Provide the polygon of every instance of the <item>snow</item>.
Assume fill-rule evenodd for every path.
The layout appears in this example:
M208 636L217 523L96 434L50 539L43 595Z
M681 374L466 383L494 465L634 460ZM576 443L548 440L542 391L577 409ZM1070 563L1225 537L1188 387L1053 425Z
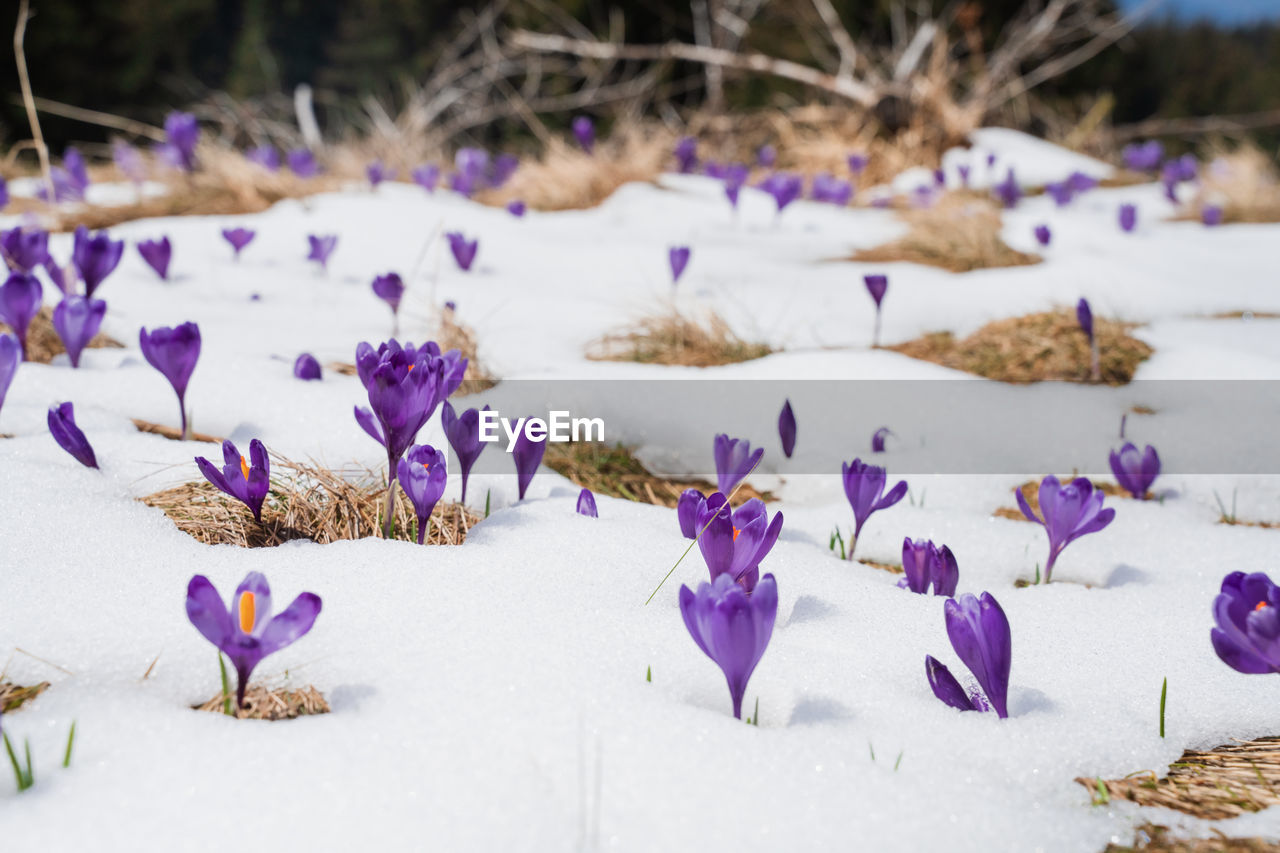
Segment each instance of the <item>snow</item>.
M0 416L0 558L0 650L9 680L54 686L3 723L13 739L30 738L38 784L20 797L0 773L0 824L16 849L221 850L230 835L265 849L800 849L1097 851L1149 818L1197 833L1278 834L1273 812L1213 824L1119 802L1095 809L1075 776L1161 771L1185 749L1273 733L1280 680L1230 671L1209 646L1210 604L1225 572L1267 570L1276 531L1218 524L1217 495L1252 521L1280 516L1280 478L1202 465L1188 434L1214 428L1224 409L1180 404L1175 382L1062 391L1090 406L1070 444L1041 448L1044 459L1103 475L1120 413L1136 399L1158 399L1156 416L1128 418L1131 438L1158 444L1165 462L1158 503L1109 498L1117 521L1066 549L1051 586L1014 589L1045 556L1040 527L990 515L1028 475L994 473L999 460L958 440L961 412L932 407L929 393L897 410L801 406L803 379L913 379L932 390L961 375L868 346L874 316L861 274L889 272L882 338L890 343L942 328L965 335L990 320L1091 300L1096 314L1130 320L1157 350L1139 379L1278 378L1277 320L1210 319L1215 312L1280 312L1269 271L1278 227L1175 224L1157 185L1091 191L1064 209L1036 196L1004 216L1008 242L1031 251L1031 228L1048 222L1055 236L1040 265L957 275L902 263L877 267L840 260L902 233L891 213L797 202L776 218L769 197L748 188L734 217L715 181L673 174L656 186L627 185L597 209L524 217L403 184L284 202L259 215L137 221L111 230L130 247L100 292L110 305L104 329L128 348L87 351L82 369L32 364L20 368ZM576 487L544 468L519 504L509 458L489 447L468 496L495 509L460 548L372 540L249 551L199 545L134 498L198 476L192 458L218 449L136 433L129 418L176 423L173 392L136 349L138 328L198 321L205 345L187 398L197 429L332 466L385 464L350 412L365 396L354 376L299 383L290 371L298 352L349 362L358 340L382 341L392 319L368 283L390 269L405 275L404 336L420 341L446 298L476 332L483 361L504 383L455 407L492 400L519 416L557 379L577 416L608 406L609 440L627 440L666 471L707 471L713 432L723 429L767 448L754 484L779 493L786 526L763 567L779 580L778 626L745 700L760 707L759 729L733 720L722 676L684 631L675 593L706 573L696 548L647 607L643 602L685 549L673 511L599 496L599 519L575 515ZM925 653L958 667L944 631L941 600L897 590L894 575L832 557L827 537L853 523L832 460L866 456L872 429L887 423L896 433L882 458L892 477L959 457L967 474L907 474L912 498L872 518L857 548L862 559L897 562L903 535L948 543L960 562L960 592L992 591L1008 613L1014 645L1010 720L956 712L935 700L923 674ZM187 622L182 599L190 576L205 573L225 595L251 570L266 572L278 603L309 589L325 601L314 631L258 668L269 683L314 684L331 700L333 714L283 723L252 723L188 710L218 692L214 651ZM585 345L670 301L689 311L716 310L741 334L783 350L761 360L704 371L585 360ZM998 130L974 140L1030 183L1086 167L1078 156ZM48 406L70 399L104 469L85 470L53 443L43 422ZM653 401L719 386L750 379L714 419ZM160 282L133 246L165 233L174 241L173 281ZM1029 412L1048 390L959 382L989 389L992 409ZM460 273L436 234L454 229L481 238L476 268ZM790 392L800 424L796 458L777 452L776 411ZM340 235L327 273L303 260L310 233ZM693 259L674 295L665 263L669 245L691 245ZM219 231L237 224L259 232L237 263ZM1121 234L1114 217L1121 202L1140 206L1139 231ZM1271 433L1234 431L1215 461L1248 439L1264 450ZM58 767L71 721L78 729L72 768ZM1166 738L1158 736L1159 692L1170 681ZM1036 460L1038 433L1028 428L1024 447L1001 448ZM442 446L436 418L419 439ZM69 234L50 242L65 261Z

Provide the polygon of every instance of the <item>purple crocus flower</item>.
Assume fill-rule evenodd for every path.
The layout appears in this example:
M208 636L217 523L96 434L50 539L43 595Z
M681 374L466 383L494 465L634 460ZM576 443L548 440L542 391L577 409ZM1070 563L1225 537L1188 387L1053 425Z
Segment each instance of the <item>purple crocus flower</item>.
M753 498L732 512L724 493L716 492L707 498L696 503L695 536L713 582L722 575L727 575L749 593L756 589L759 578L759 565L775 544L783 525L783 515L779 511L770 522L763 501Z
M327 271L327 263L330 256L336 247L338 239L337 235L308 235L309 252L306 259L318 262L323 269Z
M776 205L776 212L779 216L789 204L800 197L803 187L803 182L800 176L782 172L777 172L770 175L758 187L773 197Z
M1022 196L1022 191L1015 177L1014 171L1011 167L1007 172L1006 177L1003 181L995 185L993 192L1004 208L1009 209L1015 208Z
M888 282L886 274L870 274L864 276L864 284L868 292L875 302L876 314L873 335L872 348L879 347L879 340L881 324L881 311L882 301L887 291Z
M1220 659L1233 669L1246 674L1263 674L1280 672L1280 590L1265 573L1249 573L1234 571L1223 579L1220 592L1213 602L1213 613L1216 626L1211 631L1211 642Z
M725 434L716 434L713 443L713 453L717 474L718 491L726 495L731 495L737 486L758 464L764 453L763 447L752 452L749 440L732 438Z
M469 271L475 259L478 248L478 239L467 240L461 232L450 232L445 235L448 241L451 252L459 268L464 271Z
M425 164L419 166L412 170L411 177L414 183L420 186L428 192L434 192L438 183L440 175L440 169L438 165L432 164Z
M866 522L875 512L892 507L906 495L907 481L900 481L886 494L887 472L885 468L866 464L856 457L851 463L842 463L842 479L845 493L855 516L855 530L850 542L848 557L852 561L858 539Z
M1074 193L1078 195L1093 189L1099 185L1099 181L1095 178L1079 171L1073 171L1066 180L1066 184Z
M771 169L775 165L777 157L777 150L772 144L764 144L757 151L757 163L761 168Z
M1050 244L1051 238L1051 232L1048 226L1041 224L1034 227L1034 234L1037 241L1041 246L1046 247Z
M165 131L167 144L175 159L175 165L187 172L193 171L196 166L195 150L198 143L200 131L196 118L190 113L174 112L167 116L165 122Z
M518 200L513 200L506 205L506 211L516 218L522 218L528 209L524 201Z
M75 423L74 408L72 402L65 402L49 408L47 419L48 429L58 445L86 467L97 469L99 467L93 450L83 432Z
M576 140L585 153L592 154L595 142L595 130L593 121L588 116L576 116L572 122L572 132Z
M970 181L971 167L967 164L957 164L957 171L962 187L967 188L969 187Z
M1160 472L1160 460L1154 447L1147 445L1145 451L1141 451L1131 442L1126 442L1119 451L1111 451L1109 458L1110 467L1118 483L1136 499L1146 499L1149 489Z
M779 435L783 452L787 458L791 458L795 447L797 428L794 412L788 398L784 402L779 418L778 425Z
M289 168L297 177L307 179L317 176L320 170L317 162L311 151L305 148L298 148L289 151L286 155L286 162Z
M170 383L178 397L181 419L181 434L184 439L189 436L187 414L185 408L185 395L189 381L198 360L201 348L201 337L198 325L192 322L186 322L176 327L161 327L149 332L143 327L140 331L140 348L147 362L161 372Z
M823 173L814 177L811 189L811 198L815 201L829 203L838 206L846 206L852 197L853 189L852 184L827 173Z
M90 297L106 278L116 267L121 259L124 249L124 241L111 241L106 231L101 231L91 235L87 227L81 225L74 231L72 262L85 286L85 296Z
M1121 155L1126 169L1137 172L1153 172L1158 168L1164 154L1164 149L1162 144L1154 139L1143 143L1136 143L1124 147Z
M1044 583L1050 582L1053 568L1058 557L1068 544L1082 536L1102 530L1115 518L1114 508L1103 508L1104 495L1101 489L1096 489L1089 479L1080 477L1063 486L1053 474L1042 479L1038 494L1043 519L1033 512L1020 489L1015 490L1019 508L1028 520L1042 525L1046 530L1049 541L1049 552L1044 571Z
M45 260L43 265L52 282L65 295L70 295L75 286L75 274L74 269L69 263L66 267L58 265L51 257Z
M1135 228L1137 221L1137 210L1134 204L1120 204L1118 216L1120 228L1127 233L1132 232Z
M1081 298L1077 305L1076 312L1079 325L1084 332L1091 343L1094 341L1094 333L1093 318L1089 302L1085 298Z
M1067 181L1046 184L1045 189L1047 193L1053 198L1056 206L1063 207L1069 204L1074 198L1075 191Z
M873 453L881 453L885 452L886 445L885 444L887 436L894 435L888 427L880 427L873 433L871 443L871 449Z
M442 496L447 484L447 471L445 454L429 445L415 445L408 450L406 456L399 460L397 467L397 479L414 507L418 522L417 544L424 544L431 514Z
M691 254L691 249L687 246L669 247L668 255L673 287L678 283L689 262Z
M117 169L136 185L140 185L146 179L146 167L142 157L136 147L117 139L112 146L112 153L113 161Z
M20 363L23 359L22 346L18 339L13 335L6 333L0 333L0 409L2 409L7 392Z
M486 445L480 440L479 429L480 411L474 408L468 409L457 415L450 403L444 402L442 410L442 426L447 439L458 458L461 475L461 502L465 504L467 484L470 471ZM488 411L490 407L486 405L482 411Z
M697 524L699 512L706 502L706 498L699 490L691 488L685 490L679 497L677 505L677 518L683 537L690 539L696 539L699 531Z
M1166 196L1173 204L1178 202L1176 191L1177 186L1181 183L1195 180L1198 173L1198 162L1192 154L1186 154L1181 157L1167 161L1161 171L1161 182L1164 187Z
M272 145L261 145L249 149L246 153L246 158L252 162L273 173L278 171L280 167L280 156L278 150Z
M7 206L10 200L10 196L8 188L7 181L2 177L0 177L0 210Z
M389 305L398 324L398 311L405 288L403 281L397 273L392 272L375 277L371 285L373 293Z
M727 681L735 718L741 719L741 706L749 680L768 646L776 618L778 598L775 579L770 573L763 577L752 594L748 595L728 574L722 574L711 583L699 583L696 593L683 584L679 593L679 603L684 623L700 649L720 667Z
M534 440L528 437L527 431L521 430L516 439L512 453L517 473L518 499L523 500L527 490L540 464L546 449L546 440Z
M0 232L0 252L8 268L15 272L30 273L38 266L47 262L50 258L48 251L48 232L37 228L17 227Z
M322 602L318 596L309 592L301 593L285 611L273 617L270 587L262 573L250 572L242 581L232 598L230 606L224 606L217 590L206 577L197 574L189 583L186 604L188 618L201 634L229 658L237 674L237 706L243 708L245 692L253 670L263 658L286 647L302 637L311 629L321 610Z
M1201 214L1201 220L1204 225L1211 227L1221 225L1224 220L1224 210L1221 205L1213 204L1207 204L1202 207Z
M394 179L396 173L394 169L386 167L381 161L375 161L366 168L366 175L371 185L375 190L383 181Z
M147 264L157 273L162 280L167 280L172 253L172 246L169 237L165 236L158 240L146 240L139 242L137 246L139 253Z
M263 503L270 488L269 474L270 470L269 458L262 442L254 438L250 443L250 461L246 462L245 458L231 441L224 441L222 447L225 465L221 471L205 457L196 457L195 462L206 479L221 491L245 504L249 509L257 522L261 523L261 512Z
M850 172L855 176L859 176L866 168L869 162L869 158L860 152L848 155L847 162Z
M30 324L38 313L42 303L43 289L38 279L31 275L13 271L0 288L0 318L15 331L25 360L27 349L27 334Z
M322 375L321 367L315 356L309 353L303 353L299 355L294 364L293 371L295 378L306 381L311 381L320 380Z
M897 585L918 594L927 594L931 585L934 595L954 596L958 580L958 564L950 548L944 545L940 548L931 541L924 540L914 541L904 537L902 556L905 577Z
M222 237L233 247L234 257L238 261L241 251L256 237L256 231L241 227L237 227L232 229L223 229L221 232Z
M674 150L679 172L683 174L690 174L696 169L698 161L697 152L697 140L691 136L684 136L676 144Z
M583 488L579 495L576 507L576 512L581 515L597 518L598 512L596 502L593 494L588 488Z
M73 368L78 368L81 354L100 329L107 307L106 301L76 296L67 296L53 309L52 324L63 344Z
M489 187L499 188L506 184L519 167L519 159L515 155L503 153L494 158L492 166L487 174Z
M931 656L926 656L926 674L935 696L945 703L960 710L995 711L1000 718L1008 718L1007 698L1011 663L1011 632L1007 618L997 601L985 591L980 598L967 594L944 601L944 612L949 639L956 654L973 675L982 691L967 693L946 667Z

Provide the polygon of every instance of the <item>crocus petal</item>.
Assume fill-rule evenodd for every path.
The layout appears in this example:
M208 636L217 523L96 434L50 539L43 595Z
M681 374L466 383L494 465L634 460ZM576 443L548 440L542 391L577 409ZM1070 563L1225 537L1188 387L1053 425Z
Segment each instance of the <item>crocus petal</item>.
M232 627L229 614L217 591L212 584L205 576L199 575L193 577L189 583L186 604L186 609L189 620L208 641L221 648L227 644L231 635Z
M974 707L968 695L946 666L931 656L926 655L926 674L930 685L936 697L947 705L962 711L978 710Z
M273 653L290 645L310 631L322 608L321 597L309 592L298 595L284 611L272 618L262 631L259 639L263 656Z
M385 441L380 427L371 410L367 408L357 406L353 408L355 418L360 426L373 438L380 444L385 445Z

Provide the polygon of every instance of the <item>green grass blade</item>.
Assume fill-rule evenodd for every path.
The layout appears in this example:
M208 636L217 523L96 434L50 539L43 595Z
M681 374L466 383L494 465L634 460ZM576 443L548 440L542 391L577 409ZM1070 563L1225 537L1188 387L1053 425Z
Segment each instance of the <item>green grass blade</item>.
M1165 737L1165 720L1167 692L1167 676L1163 681L1160 699L1160 712L1159 731L1161 739Z
M221 678L223 701L223 710L226 715L233 715L229 679L224 656L219 651L219 663Z
M73 720L69 734L63 764L63 768L69 768L71 761L76 728L76 722Z

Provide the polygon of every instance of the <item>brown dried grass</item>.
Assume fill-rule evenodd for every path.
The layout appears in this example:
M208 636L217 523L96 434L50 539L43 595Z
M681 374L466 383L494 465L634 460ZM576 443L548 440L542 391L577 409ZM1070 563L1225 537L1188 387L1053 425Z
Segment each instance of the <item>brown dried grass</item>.
M701 367L717 366L748 361L769 355L773 351L767 344L746 342L735 334L721 317L712 311L703 323L673 310L669 313L641 319L631 327L604 336L591 344L586 354L587 359Z
M1248 838L1227 836L1215 828L1211 828L1216 837L1193 839L1176 839L1168 827L1147 823L1136 828L1134 843L1130 845L1109 844L1102 853L1138 853L1142 851L1149 853L1280 853L1280 842L1257 837Z
M226 439L194 431L185 440L179 428L138 419L131 419L136 429L142 433L158 435L167 439L177 441L186 440L220 444Z
M707 494L716 490L716 486L701 479L674 480L651 474L635 457L631 448L619 444L612 447L592 442L570 442L566 443L548 443L542 463L579 486L598 494L666 507L675 507L681 494L691 487ZM734 501L743 501L753 498L771 501L776 499L770 492L759 492L744 482L737 490Z
M993 321L963 340L957 340L951 332L937 332L888 348L908 356L1007 383L1024 384L1048 380L1086 383L1090 381L1090 356L1088 342L1077 321L1074 311L1064 309ZM1124 385L1131 381L1139 365L1153 354L1152 348L1128 333L1138 324L1124 323L1095 316L1094 327L1099 346L1102 383L1109 385Z
M27 346L27 357L29 361L46 364L51 363L54 357L67 352L52 323L52 306L44 305L28 327ZM102 333L98 333L88 344L88 348L123 348L123 344ZM12 328L0 321L0 332L12 332Z
M35 698L51 686L49 682L43 682L30 686L21 686L8 682L0 681L0 713L8 713L16 710Z
M1208 820L1226 819L1280 804L1280 737L1268 737L1217 746L1209 751L1187 750L1178 761L1171 764L1166 776L1158 779L1153 771L1132 774L1120 780L1081 777L1075 780L1100 797L1100 784L1109 797L1126 799L1145 806L1162 806Z
M311 685L297 690L269 689L260 684L252 684L246 690L244 707L236 707L234 694L218 694L200 705L192 706L195 710L224 714L229 697L235 718L274 721L293 719L303 716L330 713L330 707L322 694Z
M365 469L345 473L272 456L271 489L263 506L261 524L257 523L245 506L205 481L190 482L142 497L140 502L162 510L180 530L205 544L229 544L245 547L273 547L292 540L307 539L320 544L382 536L381 518L387 492L381 474ZM458 503L440 503L433 512L425 543L457 545L463 543L470 528L482 519ZM394 501L392 538L416 542L417 522L414 508L398 485Z
M849 260L875 263L908 262L937 267L953 272L966 272L978 269L1034 265L1042 261L1039 256L1018 251L1007 245L1001 237L1001 217L997 208L991 203L949 193L937 204L929 208L902 211L897 215L910 225L910 231L902 237L885 244L856 252Z
M1254 145L1246 144L1230 151L1219 148L1202 172L1200 190L1194 200L1175 219L1200 221L1205 205L1216 204L1223 208L1223 223L1269 223L1280 222L1280 178L1270 157Z

